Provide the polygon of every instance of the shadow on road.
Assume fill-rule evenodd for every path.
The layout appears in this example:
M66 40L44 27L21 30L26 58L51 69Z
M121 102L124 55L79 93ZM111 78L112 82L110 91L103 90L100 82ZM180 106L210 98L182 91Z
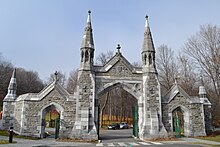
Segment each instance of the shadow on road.
M100 135L100 140L109 142L110 141L123 141L121 140L128 141L132 141L134 140L132 136L132 129L122 129L120 130L101 130Z
M130 138L133 139L133 137L131 135L127 136L109 136L105 135L107 136L104 135L99 137L101 138L99 139L103 140L107 140L118 139L126 139Z

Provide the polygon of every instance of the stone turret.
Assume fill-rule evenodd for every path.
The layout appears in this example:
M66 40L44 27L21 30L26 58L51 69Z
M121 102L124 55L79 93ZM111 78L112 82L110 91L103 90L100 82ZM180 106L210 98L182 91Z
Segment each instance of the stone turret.
M93 68L94 47L92 31L91 20L91 11L89 11L86 25L85 30L83 37L82 44L80 49L81 53L81 59L80 68L78 72L77 86L76 97L77 104L76 107L76 116L75 120L76 120L71 134L71 138L81 139L86 140L98 140L98 134L97 130L98 126L98 122L94 122L97 120L98 116L98 111L96 95L94 94L95 88L95 74Z
M142 49L142 62L143 82L143 109L142 111L145 119L140 121L143 123L142 128L138 128L140 129L139 135L140 139L146 139L153 138L164 137L164 135L167 135L162 123L161 106L161 101L160 84L158 78L155 62L155 50L149 24L148 16L146 16L146 22L145 26L144 39ZM163 137L161 132L161 131L163 131Z
M80 70L93 70L94 50L95 50L94 47L93 35L92 31L91 18L91 11L88 11L88 16L85 29L82 41L81 48L80 47L81 57L80 55L81 59Z
M207 94L205 89L204 84L202 77L200 77L201 83L199 87L199 98L203 99L201 98L207 98Z
M9 127L12 127L14 123L14 108L16 97L17 97L16 92L17 88L16 77L16 69L14 69L12 76L10 80L8 88L8 92L3 101L3 107L2 124L2 128L5 129L9 129Z
M213 131L212 121L211 108L211 104L209 100L208 99L206 91L204 84L203 79L204 78L200 77L201 83L199 87L199 94L200 102L203 103L204 118L205 122L205 129L207 134L208 134Z

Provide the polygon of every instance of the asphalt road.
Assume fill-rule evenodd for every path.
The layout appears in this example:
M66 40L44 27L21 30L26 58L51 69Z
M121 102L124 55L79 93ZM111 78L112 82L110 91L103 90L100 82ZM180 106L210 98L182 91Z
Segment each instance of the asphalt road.
M202 147L201 145L181 144L177 142L173 143L174 142L144 142L133 138L132 135L132 129L124 129L122 130L101 130L100 134L100 138L103 142L96 144L89 143L69 142L59 142L57 141L53 138L49 138L38 140L29 140L25 139L15 138L13 139L18 142L14 144L10 144L0 145L0 146L15 147L71 147L75 146L80 147L91 147L104 146L106 147L111 146L120 147L118 146L131 147L149 147L147 146L154 147ZM0 140L1 139L7 140L9 138L5 136L0 136Z
M135 146L144 147L148 146L155 147L161 146L166 147L197 147L201 146L202 147L201 145L196 145L184 144L180 144L175 142L175 144L170 142L165 143L163 142L144 142L137 139L134 139L132 136L132 129L122 129L120 130L101 130L100 134L100 138L101 142L100 144L96 144L96 146L124 146L131 147Z

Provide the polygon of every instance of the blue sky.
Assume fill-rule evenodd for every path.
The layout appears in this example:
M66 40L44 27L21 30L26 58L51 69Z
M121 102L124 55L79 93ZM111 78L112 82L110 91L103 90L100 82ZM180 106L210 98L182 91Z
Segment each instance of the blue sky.
M64 71L68 77L70 71L79 67L79 51L87 17L87 11L92 10L92 22L95 47L95 56L102 52L109 50L115 51L116 46L119 42L122 46L121 50L124 56L131 62L140 61L145 21L145 14L149 16L150 25L154 41L155 47L165 44L177 51L182 48L188 37L196 33L201 25L210 23L220 25L220 0L140 0L52 0L0 0L0 53L17 67L22 67L28 70L33 70L38 72L41 79L46 80L50 74L58 70Z

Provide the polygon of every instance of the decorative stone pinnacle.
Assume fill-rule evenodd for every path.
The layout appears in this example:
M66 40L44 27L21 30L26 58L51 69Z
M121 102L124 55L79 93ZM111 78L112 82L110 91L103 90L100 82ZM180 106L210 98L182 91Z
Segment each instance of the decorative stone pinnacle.
M89 10L88 12L87 23L91 23L91 17L90 19L91 15L91 11Z
M145 17L146 18L145 27L149 27L149 22L148 18L149 18L147 14Z
M175 84L178 85L178 79L179 79L181 78L177 75L176 77L175 75Z
M201 86L204 86L203 76L202 75L200 76Z

